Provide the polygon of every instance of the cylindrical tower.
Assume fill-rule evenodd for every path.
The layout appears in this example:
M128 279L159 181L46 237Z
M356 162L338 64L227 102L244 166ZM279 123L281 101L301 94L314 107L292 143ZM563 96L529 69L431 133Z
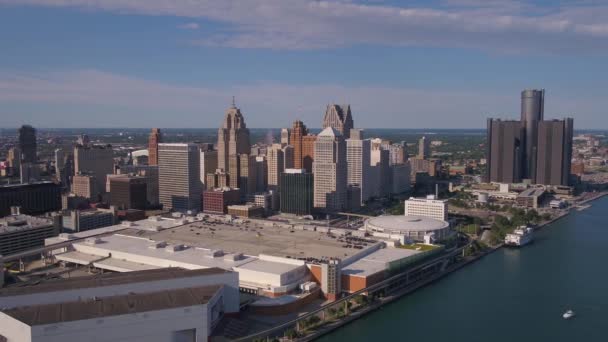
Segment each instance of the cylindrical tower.
M544 97L545 93L544 89L526 89L521 92L521 121L524 127L525 132L523 169L522 177L534 180L536 172L537 135L538 127L538 122L544 120Z

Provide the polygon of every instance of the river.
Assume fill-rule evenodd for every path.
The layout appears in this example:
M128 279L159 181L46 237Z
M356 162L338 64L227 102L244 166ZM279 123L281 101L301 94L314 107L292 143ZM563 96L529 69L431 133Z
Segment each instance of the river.
M495 342L532 341L608 341L608 223L608 196L591 203L593 207L580 212L576 211L536 233L535 243L520 249L502 249L360 319L323 337L318 341L491 341ZM568 309L575 310L576 316L569 320L564 320L561 315Z

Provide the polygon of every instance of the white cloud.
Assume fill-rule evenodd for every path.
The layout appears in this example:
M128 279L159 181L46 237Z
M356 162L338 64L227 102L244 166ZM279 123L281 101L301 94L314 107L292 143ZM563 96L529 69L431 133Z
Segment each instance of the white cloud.
M223 88L185 86L123 76L97 70L76 70L33 74L21 73L0 73L0 127L14 127L26 120L47 127L143 127L152 125L162 127L216 127L221 123L224 111L230 103L232 95L236 95L237 105L243 109L249 127L289 127L296 118L302 119L309 127L319 127L326 104L332 102L352 104L356 126L366 128L376 127L413 128L435 127L454 128L484 127L486 116L505 117L516 117L519 109L519 89L471 91L467 90L424 89L378 86L346 86L335 84L300 85L272 82L262 82ZM558 117L574 113L577 127L608 127L604 110L608 105L606 98L591 98L567 92L559 93L548 89L547 117Z
M553 53L570 52L606 52L608 48L608 4L598 2L589 4L569 1L557 7L542 8L525 1L507 0L445 0L437 8L399 7L375 3L363 4L347 1L267 0L238 1L234 0L176 0L172 1L158 0L0 0L0 3L71 7L144 15L165 15L216 21L229 25L226 33L197 40L195 44L214 45L243 48L304 49L328 48L364 44L398 46L412 45L470 47L511 52L536 51Z
M181 29L194 30L198 30L200 27L201 26L197 23L193 22L188 22L190 23L186 23L176 26Z

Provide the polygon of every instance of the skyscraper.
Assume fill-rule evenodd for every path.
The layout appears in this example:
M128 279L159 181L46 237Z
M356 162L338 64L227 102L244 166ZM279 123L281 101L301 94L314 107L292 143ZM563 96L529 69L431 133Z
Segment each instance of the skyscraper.
M573 132L573 118L567 118L562 120L539 121L538 126L537 163L536 168L536 183L548 185L568 185L571 167Z
M35 163L37 160L37 148L36 133L36 129L29 125L23 125L18 131L19 135L18 140L19 148L21 152L21 163Z
M279 187L280 175L284 170L284 154L280 144L273 144L267 152L267 182L269 190L278 190Z
M289 145L283 147L284 170L285 169L290 169L294 167L294 150L293 146Z
M347 197L347 174L346 147L344 139L338 130L332 127L327 127L318 135L314 147L314 151L315 159L313 163L314 183L314 207L329 212L341 211L346 209Z
M522 178L522 165L524 130L520 121L504 121L491 118L487 120L487 151L486 155L487 161L487 177L487 182L514 183L520 182Z
M372 194L371 190L372 183L370 178L372 177L371 163L370 159L371 155L371 144L369 139L363 139L363 134L362 130L356 130L351 130L350 138L346 140L347 157L347 184L352 190L350 191L357 191L360 193L359 197L362 204L370 198Z
M201 197L202 191L200 177L200 153L199 148L196 144L174 143L162 143L158 145L159 179L159 200L164 209L179 211L193 210L197 211L201 211Z
M281 145L284 146L289 145L290 143L290 133L288 128L283 128L281 131Z
M245 121L240 109L236 107L233 100L231 107L226 110L225 117L222 125L218 131L218 141L217 145L218 151L218 168L222 169L231 174L229 157L241 154L250 154L251 150L249 135L249 131L246 127Z
M307 173L302 169L287 169L280 176L281 197L280 198L280 209L282 213L286 213L298 215L308 215L312 214L313 210L314 180L313 174Z
M406 143L404 141L400 143L391 144L389 147L389 164L392 165L402 164L406 163L408 159L406 147Z
M206 182L207 176L209 173L214 174L218 167L218 155L217 151L213 150L205 150L201 149L200 156L200 177L204 190L208 189Z
M345 139L350 138L350 131L354 126L350 105L341 105L331 104L327 106L322 126L324 129L328 127L332 127L339 131L344 138Z
M372 177L373 181L372 182L374 187L371 191L372 196L387 196L391 191L391 172L389 164L389 151L384 148L383 140L376 138L371 140L371 153L370 160Z
M162 142L162 137L160 128L153 128L149 136L148 145L148 165L158 165L158 144Z
M295 120L291 132L291 144L294 149L294 168L299 169L303 168L303 137L309 134L305 124L299 120Z
M308 172L312 172L312 169L315 156L315 143L317 139L317 135L308 134L302 138L302 168Z
M101 192L106 188L107 174L114 174L114 167L113 150L111 145L93 145L89 146L77 145L74 148L74 164L75 174L86 174L95 176L97 183L97 190Z
M521 92L521 120L524 130L524 134L522 156L523 160L522 171L522 178L530 178L535 184L536 170L536 162L538 145L538 122L544 120L544 105L545 89L526 89Z
M430 156L430 140L424 136L419 140L418 149L418 158L421 159L428 159Z

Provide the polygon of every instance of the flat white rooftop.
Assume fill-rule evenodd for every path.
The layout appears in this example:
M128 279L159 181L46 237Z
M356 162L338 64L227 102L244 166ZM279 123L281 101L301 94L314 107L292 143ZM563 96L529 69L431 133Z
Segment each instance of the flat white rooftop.
M382 248L348 265L342 269L342 274L365 277L378 273L387 269L389 263L398 260L404 259L420 253L419 251L399 248Z
M427 217L417 216L391 215L385 215L387 216L382 216L371 218L366 221L366 226L369 228L373 228L391 231L430 231L443 229L449 227L449 223L445 221L435 219Z

